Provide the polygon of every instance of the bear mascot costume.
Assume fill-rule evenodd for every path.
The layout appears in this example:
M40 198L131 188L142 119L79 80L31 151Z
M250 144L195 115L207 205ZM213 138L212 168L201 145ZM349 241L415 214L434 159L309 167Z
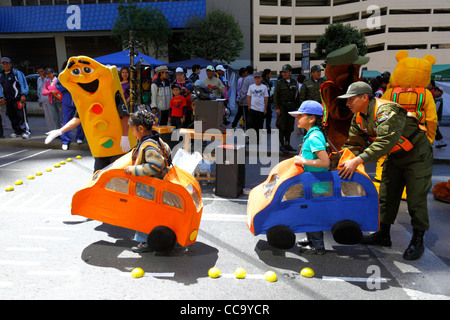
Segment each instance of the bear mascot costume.
M437 117L436 108L432 93L426 89L431 80L431 70L436 61L435 57L428 55L422 59L418 58L408 57L408 51L400 50L395 57L398 63L390 78L389 84L385 93L383 94L382 99L392 101L398 103L408 111L408 116L417 118L420 128L425 131L430 143L433 144L435 138L437 125ZM386 157L383 157L378 160L375 179L375 184L378 190L381 179L382 165ZM402 198L405 199L406 195L404 191Z
M362 81L363 79L360 75L361 66L368 63L370 58L358 56L358 51L355 44L352 44L336 50L327 55L326 62L325 74L327 81L321 85L321 96L324 109L324 116L323 120L329 142L334 146L334 149L340 150L342 146L348 138L348 134L353 114L346 105L346 100L341 99L337 99L337 97L346 93L348 88L353 82Z

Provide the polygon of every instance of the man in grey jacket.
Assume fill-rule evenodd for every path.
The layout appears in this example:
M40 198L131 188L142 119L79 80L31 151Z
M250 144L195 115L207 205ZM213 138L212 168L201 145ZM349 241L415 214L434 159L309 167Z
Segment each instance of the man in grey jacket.
M151 86L152 97L151 104L151 108L155 107L159 109L161 114L160 119L159 125L167 125L168 123L169 112L170 102L173 96L169 80L168 81L169 71L167 66L163 65L154 69L158 76L153 82Z

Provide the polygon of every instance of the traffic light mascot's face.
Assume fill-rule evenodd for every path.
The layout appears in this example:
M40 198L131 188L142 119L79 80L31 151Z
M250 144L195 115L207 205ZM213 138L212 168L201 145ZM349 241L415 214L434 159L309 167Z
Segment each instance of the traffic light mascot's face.
M117 95L120 95L124 102L123 93L116 67L107 67L88 57L84 56L70 58L64 71L60 74L59 79L61 83L71 94L76 106L81 123L85 133L92 153L94 157L108 157L123 154L120 144L122 133L122 125L117 105Z

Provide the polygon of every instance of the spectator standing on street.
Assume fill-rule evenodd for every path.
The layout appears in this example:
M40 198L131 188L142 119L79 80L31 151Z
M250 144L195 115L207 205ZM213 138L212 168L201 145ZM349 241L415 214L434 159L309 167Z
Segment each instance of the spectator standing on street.
M152 97L151 98L151 108L155 107L159 109L160 113L160 125L165 127L168 123L169 111L170 101L172 97L172 92L170 84L168 77L169 73L167 66L163 65L164 66L157 67L155 71L157 75L151 86Z
M250 85L247 94L248 114L248 129L253 129L256 131L257 141L259 144L259 130L263 128L264 121L264 117L267 111L268 99L268 87L261 83L262 77L260 73L256 72L254 75L254 82L256 83Z
M170 102L169 117L169 121L171 126L175 126L177 129L181 128L184 123L186 118L187 108L187 103L185 97L181 95L181 87L177 84L173 84L172 87L173 97Z
M192 81L188 78L186 78L185 73L183 68L179 67L176 70L176 78L172 84L172 87L176 84L180 86L181 90L181 95L184 97L186 97L186 85Z
M192 83L194 83L201 78L198 77L201 71L201 66L197 64L196 64L192 66L192 73L189 78Z
M130 71L128 67L127 66L123 66L120 70L119 75L119 77L126 102L127 106L129 106L129 104L131 96L131 90L130 75Z
M62 120L63 119L62 112L62 94L58 91L56 87L56 83L58 80L53 69L51 68L45 68L45 74L49 81L45 83L45 86L43 91L43 95L49 96L49 101L51 105L51 109L52 115L53 120L57 129L61 128Z
M282 66L281 79L277 81L274 92L274 103L277 116L276 125L279 130L280 151L284 153L288 153L295 150L290 144L291 135L294 130L295 117L290 116L288 112L297 111L299 107L300 103L298 84L296 80L291 78L292 68L289 64Z
M320 92L321 86L325 81L321 76L322 68L318 65L316 65L311 68L311 77L307 80L302 83L300 90L300 104L307 100L312 100L321 103L321 97Z
M45 75L45 71L44 67L38 67L37 72L39 76L37 79L37 90L38 102L43 111L48 130L51 131L57 129L57 128L53 120L51 108L52 107L49 101L49 96L43 95L43 91L45 87L46 82L50 81Z
M25 106L26 100L26 96L29 90L24 74L20 71L13 68L12 65L11 59L7 57L3 57L1 60L3 70L0 74L0 104L5 106L14 132L10 136L11 138L20 137L20 136L24 139L29 139L30 135L29 127L27 119Z
M436 148L440 148L447 147L447 144L443 138L442 134L439 129L439 123L441 122L443 113L443 97L442 99L443 92L442 88L435 86L433 94L435 102L438 120L438 125L436 131L436 138L434 145Z
M273 97L271 96L272 82L270 81L271 77L271 70L269 69L265 69L262 74L262 79L261 83L267 86L269 96L268 99L268 103L266 113L264 119L266 123L267 134L270 134L271 132L272 111L272 107Z
M203 82L204 86L205 86L211 90L217 99L220 99L222 95L225 91L225 88L222 82L219 78L215 77L215 70L213 66L209 65L206 70L207 70L207 78L203 79Z
M242 83L244 79L248 74L248 72L245 68L241 68L239 71L239 76L240 76L237 82L237 95L236 99L238 106L238 110L232 123L232 128L234 129L237 125L241 118L242 117L244 116L244 124L246 120L246 113L244 110L243 106L241 106L240 101L241 93Z
M244 131L247 129L248 125L248 106L247 93L250 86L251 85L255 83L254 80L254 70L253 66L248 65L246 69L247 76L243 79L241 88L240 99L240 104L243 108L244 116Z

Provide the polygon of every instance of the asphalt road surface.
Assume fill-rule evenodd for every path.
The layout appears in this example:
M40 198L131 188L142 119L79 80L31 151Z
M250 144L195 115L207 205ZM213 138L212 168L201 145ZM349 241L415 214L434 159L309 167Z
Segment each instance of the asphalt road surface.
M66 300L89 299L144 300L151 299L174 300L354 300L450 299L449 204L436 201L429 195L431 227L425 238L426 251L420 260L411 262L403 259L402 255L410 240L411 230L405 201L401 206L399 216L392 229L393 246L389 248L369 247L364 245L344 246L334 242L330 233L326 231L325 242L327 253L323 256L300 255L296 248L285 251L273 249L267 244L265 236L253 236L246 226L247 195L234 199L216 197L213 184L202 183L204 210L197 243L185 249L178 248L167 254L148 253L136 254L129 249L137 243L132 240L134 231L71 215L71 200L73 195L92 175L94 161L88 152L39 149L1 148L0 153L0 300L44 299L61 299ZM264 181L265 177L260 175L258 165L246 165L246 185L252 187ZM435 166L433 182L447 181L450 175L449 167L443 164ZM221 271L222 277L215 279L208 277L208 269L215 266ZM268 282L263 275L270 269L278 275L278 282ZM131 271L138 266L146 272L143 278L131 278ZM247 275L245 279L235 279L234 272L237 267L245 268ZM304 267L314 269L314 278L305 278L299 274ZM44 172L31 181L26 178L38 171ZM4 191L7 185L14 185L15 190L11 192ZM73 158L57 169L53 165ZM14 181L23 179L23 185L15 186ZM368 173L373 173L373 167L367 166ZM81 154L82 159L74 159Z

